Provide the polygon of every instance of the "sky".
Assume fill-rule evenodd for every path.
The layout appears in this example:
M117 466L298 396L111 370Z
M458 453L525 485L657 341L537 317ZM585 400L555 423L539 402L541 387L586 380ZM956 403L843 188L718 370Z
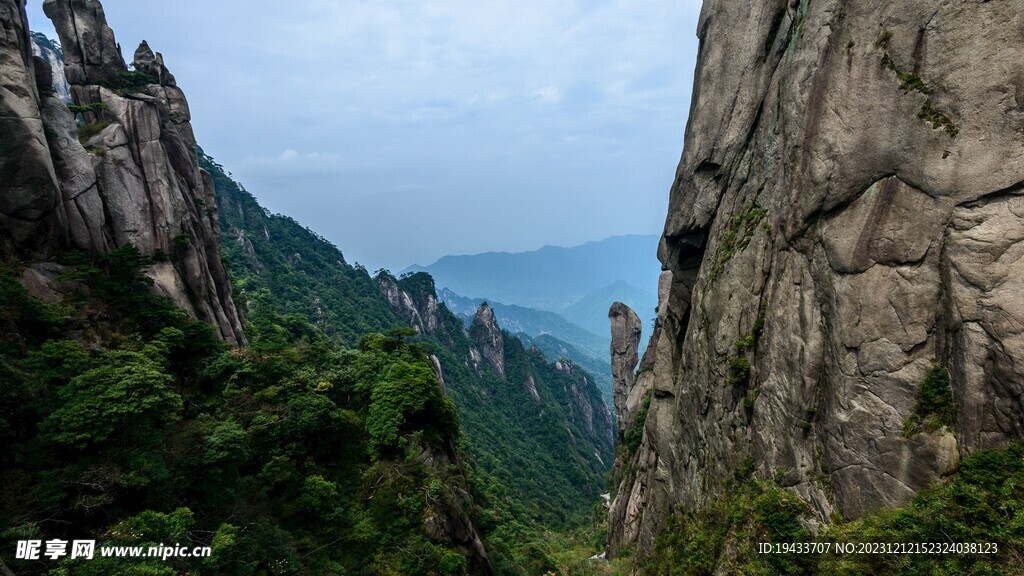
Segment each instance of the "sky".
M188 97L199 144L273 212L287 214L337 244L350 262L398 271L412 264L428 264L444 255L531 250L546 245L571 246L616 235L660 233L664 223L670 188L681 152L697 50L696 30L701 0L296 0L176 0L172 2L103 0L105 12L128 61L143 38L160 53ZM31 28L56 37L37 0L28 1Z

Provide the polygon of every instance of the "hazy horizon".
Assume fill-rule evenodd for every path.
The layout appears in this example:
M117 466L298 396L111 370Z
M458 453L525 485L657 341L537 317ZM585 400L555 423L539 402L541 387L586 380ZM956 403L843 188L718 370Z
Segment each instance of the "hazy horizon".
M337 245L349 261L394 270L431 263L446 255L531 251L547 245L570 247L619 235L661 233L670 189L682 147L697 49L698 0L670 3L642 0L479 3L451 0L421 4L314 0L300 4L231 0L214 3L191 0L160 4L104 0L105 11L128 62L141 39L160 52L189 99L198 143L270 210L290 216ZM32 29L55 36L37 0L28 5Z
M634 234L616 234L603 238L588 240L570 245L546 244L533 248L529 248L521 250L490 250L479 252L471 252L446 254L427 262L418 262L410 264L396 270L388 270L394 273L399 272L416 267L428 267L436 263L445 258L453 258L477 256L532 253L541 251L547 248L566 249L578 248L585 245L604 242L615 238L630 237L660 237L660 231L655 233L645 234L640 233Z

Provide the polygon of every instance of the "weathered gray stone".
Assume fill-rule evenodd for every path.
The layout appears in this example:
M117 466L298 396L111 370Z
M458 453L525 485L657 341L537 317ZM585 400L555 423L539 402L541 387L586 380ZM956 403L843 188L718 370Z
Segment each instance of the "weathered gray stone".
M617 420L619 447L626 445L628 431L640 426L642 430L640 445L634 453L622 447L617 451L612 473L612 484L616 487L609 509L608 553L615 556L638 538L646 502L644 496L649 475L657 469L658 460L647 438L648 417L642 422L637 419L644 417L642 409L646 402L649 408L654 402L653 389L655 381L654 373L655 355L660 329L655 328L637 374L636 371L642 326L639 317L627 305L617 302L610 307L612 372L614 383L614 398ZM662 285L666 284L667 276L662 274ZM659 301L659 310L664 307Z
M469 336L479 349L484 359L505 379L504 337L498 324L493 311L485 301L479 308L469 329Z
M64 54L66 79L73 85L99 84L116 82L121 74L128 71L113 33L107 23L101 3L97 0L44 0L43 9L47 17L51 19L59 36Z
M628 427L632 410L626 405L634 384L636 367L639 360L638 353L642 328L641 321L634 311L621 302L615 302L611 307L608 314L611 325L611 342L610 346L614 401L616 410L619 433L623 434Z
M531 397L535 402L540 402L540 397L536 385L535 381L532 375L527 377L526 381L523 384L524 389L529 393Z
M129 243L159 261L149 270L155 289L195 317L215 324L226 341L244 343L240 319L231 296L231 286L220 256L220 240L212 180L199 169L187 102L157 53L148 62L159 67L159 85L125 88L127 70L98 0L49 0L43 4L60 37L73 101L88 110L81 113L84 121L104 128L83 145L78 140L76 121L68 109L52 92L35 105L35 117L45 122L53 159L46 164L60 181L59 211L68 215L60 230L70 235L72 246L98 255ZM44 205L45 194L35 193L33 201ZM21 116L30 119L31 104ZM24 149L30 149L31 139L25 137ZM31 71L31 66L22 66L23 75ZM148 45L140 56L147 59Z
M48 130L49 144L60 185L71 245L81 250L94 254L106 254L116 247L106 220L103 200L100 196L98 182L91 156L80 143L77 133L77 124L73 115L57 94L52 93L43 99L42 113L44 123Z
M22 255L43 255L66 245L65 220L60 200L60 191L44 131L27 18L23 0L0 0L0 85L0 229L6 232L12 245L3 249Z
M153 52L146 41L143 41L134 53L133 64L136 71L148 74L157 80L157 83L162 86L176 86L176 82L174 77L165 66L162 54Z
M41 57L33 55L32 61L35 80L37 91L41 100L54 91L53 84L53 73L49 63ZM33 43L33 53L35 52Z
M416 295L410 294L399 287L396 279L389 274L381 274L376 278L378 287L387 299L392 310L420 334L436 334L442 322L439 312L439 303L435 293Z
M29 295L50 304L60 303L66 296L82 288L77 283L65 279L68 271L64 266L50 262L34 264L25 268L19 282L25 287Z
M1024 15L1012 4L992 2L791 2L706 0L699 23L701 44L692 109L659 255L666 271L653 370L654 392L642 445L623 488L624 508L612 510L610 533L615 551L634 544L644 557L674 509L697 509L723 493L725 481L749 458L763 479L781 474L784 484L810 503L823 523L836 511L849 518L906 502L916 492L955 469L962 456L1024 436L1024 204L1024 63L1008 47L1024 39ZM950 371L958 412L953 429L908 437L902 430L926 373L936 364ZM751 364L749 376L738 383L729 365L742 354Z

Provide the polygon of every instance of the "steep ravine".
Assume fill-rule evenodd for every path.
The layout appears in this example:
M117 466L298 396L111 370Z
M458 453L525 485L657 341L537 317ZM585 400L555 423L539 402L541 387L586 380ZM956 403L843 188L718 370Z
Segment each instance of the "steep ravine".
M699 23L700 48L692 107L659 255L664 269L653 360L634 384L633 324L623 310L613 311L616 402L622 432L647 389L653 392L638 447L620 452L610 526L610 551L614 554L632 546L644 558L674 510L698 510L720 495L737 470L749 464L758 478L773 479L809 504L820 524L838 514L850 519L905 503L919 491L958 469L960 461L981 449L1002 447L1024 435L1024 66L1013 48L1024 39L1024 18L1014 2L846 2L823 0L733 2L706 0ZM920 425L914 413L919 391L930 374L948 375L955 405L940 425Z

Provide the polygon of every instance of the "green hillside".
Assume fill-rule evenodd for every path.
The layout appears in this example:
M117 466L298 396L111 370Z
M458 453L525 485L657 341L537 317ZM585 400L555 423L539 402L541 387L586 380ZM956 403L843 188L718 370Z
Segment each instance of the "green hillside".
M390 309L366 269L349 265L340 250L318 235L287 216L268 213L243 187L228 176L223 168L200 150L200 165L214 177L222 238L222 253L231 273L236 302L244 309L250 324L264 322L264 311L304 318L329 335L338 337L348 345L355 345L361 336L373 332L385 332L405 325Z
M102 258L65 251L46 269L56 300L50 304L31 296L19 281L25 265L9 262L0 266L0 445L0 544L4 567L20 575L176 574L246 576L292 574L532 575L561 570L565 558L594 553L602 540L590 523L613 458L611 421L592 379L578 366L565 362L556 365L506 332L503 345L504 373L468 361L474 346L461 321L442 305L436 312L440 331L419 337L399 318L367 271L347 264L338 249L287 217L270 215L205 154L202 161L218 184L223 252L245 322L248 346L231 350L212 331L151 291L152 282L144 273L153 262L129 244ZM17 540L96 538L98 546L148 546L166 543L212 547L210 558L21 561L9 557ZM434 295L433 280L423 273L397 280L416 302ZM435 372L435 358L443 367L443 390Z
M530 352L509 333L504 339L505 379L487 365L476 369L469 365L471 341L462 321L442 305L436 312L439 329L435 334L409 335L416 348L439 359L448 396L457 409L462 433L458 437L481 532L499 574L521 574L533 555L550 565L551 559L532 543L545 528L565 529L587 522L605 484L613 455L611 423L589 429L577 405L605 406L599 389L581 367L565 365L559 371L541 352ZM269 214L215 162L204 155L203 166L215 177L225 257L246 322L259 328L252 347L261 348L266 340L278 339L291 323L311 325L345 343L356 343L367 334L408 327L390 307L377 282L364 269L348 265L337 248L288 217ZM437 296L432 277L424 273L394 279L416 304ZM540 399L534 401L524 383L533 381Z
M152 292L143 271L151 262L129 245L101 259L64 253L61 304L47 304L30 296L16 280L23 270L7 265L0 268L0 307L5 321L0 336L0 442L4 447L0 472L0 542L6 556L20 539L97 539L97 546L151 546L160 543L212 547L210 558L141 559L97 557L93 560L12 561L9 568L18 574L114 575L417 574L487 574L491 570L462 543L424 534L422 517L466 518L466 479L457 468L438 465L453 458L452 441L460 435L456 409L437 387L427 354L414 344L375 334L362 339L357 348L347 348L295 315L280 315L266 308L248 328L254 347L229 350L206 324L194 321Z

